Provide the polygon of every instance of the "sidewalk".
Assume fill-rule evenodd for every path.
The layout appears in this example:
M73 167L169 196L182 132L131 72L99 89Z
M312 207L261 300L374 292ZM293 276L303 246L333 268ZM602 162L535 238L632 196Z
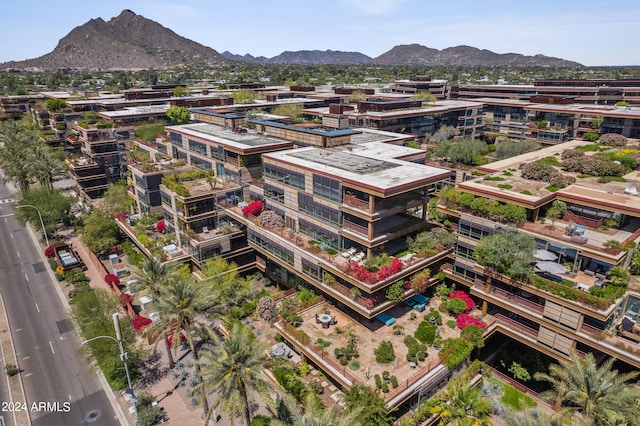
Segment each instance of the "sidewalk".
M11 377L7 376L4 371L7 364L12 364L19 366L17 361L9 326L8 318L6 313L2 296L0 294L0 354L3 360L1 375L5 376L10 397L10 400L5 402L17 404L21 407L26 401L21 374L19 373ZM27 426L32 425L29 416L29 410L5 410L4 407L0 415L5 416L10 416L14 419L12 423L18 426Z
M168 420L165 424L170 425L199 425L203 423L203 410L199 407L189 406L168 378L168 357L161 342L155 347L160 359L153 366L153 371L141 372L150 384L146 386L134 386L135 395L146 392L153 396L163 410ZM84 272L89 279L90 287L111 290L110 286L104 281L105 271L102 265L96 265L95 261L89 253L89 249L83 244L78 236L71 239L73 248L82 259L88 269ZM116 399L122 410L127 416L130 426L135 424L134 416L129 413L130 402L124 400L120 392ZM219 422L215 425L223 425L227 422Z

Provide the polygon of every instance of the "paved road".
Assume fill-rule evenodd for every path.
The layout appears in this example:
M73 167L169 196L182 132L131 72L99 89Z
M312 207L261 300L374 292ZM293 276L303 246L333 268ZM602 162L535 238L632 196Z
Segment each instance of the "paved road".
M0 291L4 299L29 407L32 408L33 403L50 405L38 405L30 411L32 424L38 426L64 426L79 425L114 426L120 424L106 395L97 377L91 374L87 365L78 352L80 341L70 323L69 314L47 269L49 265L43 262L38 248L26 229L16 221L10 204L2 201L12 197L6 185L0 185Z

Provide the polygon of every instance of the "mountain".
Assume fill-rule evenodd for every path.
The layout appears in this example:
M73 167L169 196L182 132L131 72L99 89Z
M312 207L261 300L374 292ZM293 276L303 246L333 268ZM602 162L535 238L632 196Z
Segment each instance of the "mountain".
M240 61L258 63L263 63L269 59L263 56L255 57L249 54L242 55L234 54L228 51L221 52L226 59L234 61Z
M38 68L48 70L60 68L121 69L137 69L160 68L187 62L219 63L227 60L215 50L183 37L154 21L152 21L127 9L107 22L100 18L92 19L83 25L75 28L60 40L53 51L41 57L18 62L8 62L1 64L0 68Z
M538 66L561 67L582 67L579 63L558 58L541 55L527 56L520 54L512 53L500 54L487 50L463 45L439 50L416 44L395 46L390 50L373 59L370 63L381 65L409 65L432 66L436 65L455 66L474 66L478 65L495 66L512 66L523 67Z
M326 50L327 51L313 50L302 50L300 51L285 51L278 55L267 60L266 63L275 64L287 64L310 65L320 64L337 65L344 65L365 64L371 61L371 57L358 52L349 52Z

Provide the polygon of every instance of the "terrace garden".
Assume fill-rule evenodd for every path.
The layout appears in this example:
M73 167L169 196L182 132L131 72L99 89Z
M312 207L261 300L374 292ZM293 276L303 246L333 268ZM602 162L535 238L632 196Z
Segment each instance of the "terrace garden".
M543 197L579 181L581 185L602 189L622 192L627 181L624 176L637 168L640 151L640 146L627 146L627 139L620 135L603 135L598 143L582 145L532 162L523 164L520 168L510 168L476 180L477 183L532 196Z
M300 321L294 323L281 316L278 326L285 337L297 341L319 357L322 361L355 383L363 383L376 389L387 397L392 396L441 363L450 369L454 369L469 356L473 347L480 347L484 344L482 335L488 324L478 318L479 312L470 296L462 291L453 291L445 285L441 284L423 312L417 312L408 306L398 305L386 312L397 320L390 327L377 320L358 322L327 303L322 303L296 310ZM336 320L327 328L317 321L318 316L327 313Z

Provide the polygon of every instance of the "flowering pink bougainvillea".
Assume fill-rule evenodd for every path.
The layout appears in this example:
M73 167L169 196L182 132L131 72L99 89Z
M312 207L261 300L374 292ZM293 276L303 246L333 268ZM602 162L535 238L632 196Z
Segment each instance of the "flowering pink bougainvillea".
M356 278L361 281L371 284L385 279L400 272L403 267L402 261L396 258L392 258L390 264L383 266L376 272L369 271L357 263L352 261L350 262L356 273Z
M250 215L255 216L259 216L263 209L263 205L261 201L254 201L242 208L242 212L245 217Z
M173 334L170 334L167 338L168 342L170 347L173 347ZM184 343L186 340L186 336L183 331L180 334L180 344Z
M475 308L475 303L471 297L466 293L462 291L458 290L453 292L449 295L449 299L457 298L465 302L466 304L466 311L469 311Z
M120 296L121 305L124 307L131 303L132 299L132 297L131 295L126 293L121 293Z
M456 324L458 328L462 330L468 326L473 325L478 326L484 329L488 328L487 327L486 323L468 314L463 313L456 316Z
M45 249L44 253L47 258L53 258L55 255L55 247L52 245L51 245Z
M114 213L114 217L121 222L124 222L126 218L127 214L127 213L123 211L119 211L119 212Z
M132 325L135 330L140 331L152 323L152 320L146 317L140 316L136 316L132 321Z
M159 233L164 233L164 232L166 229L166 225L164 221L165 220L160 220L156 222L156 231Z
M104 278L105 282L111 286L118 285L120 284L120 280L116 275L112 274L106 274Z

